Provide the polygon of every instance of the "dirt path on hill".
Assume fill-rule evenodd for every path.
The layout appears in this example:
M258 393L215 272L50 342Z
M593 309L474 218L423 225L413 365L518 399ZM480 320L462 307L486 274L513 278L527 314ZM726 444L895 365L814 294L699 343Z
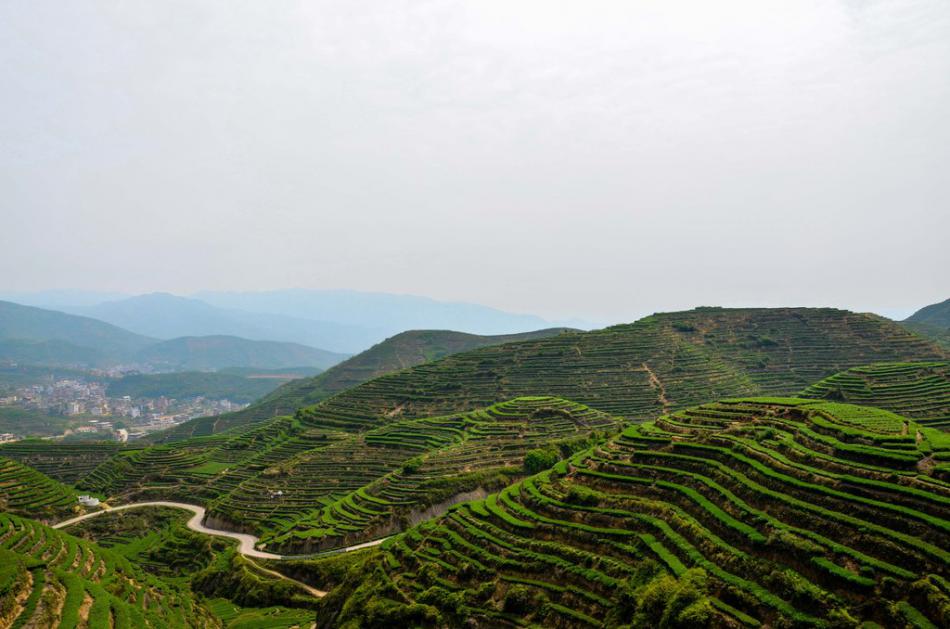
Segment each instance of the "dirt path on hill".
M292 583L305 590L313 596L319 598L326 596L327 592L325 591L319 590L300 581L291 578L281 573L264 567L250 559L248 561L259 571Z
M53 528L63 528L82 521L108 513L129 509L152 506L177 508L190 511L194 514L187 523L188 528L199 533L239 540L239 551L242 555L265 559L283 559L281 555L261 551L256 549L258 538L248 534L234 532L208 528L202 524L206 512L204 507L185 503L165 501L151 501L145 502L128 504L110 508L69 519L54 525Z
M646 363L642 363L643 369L647 372L650 384L654 388L658 391L658 398L663 407L663 413L666 414L671 404L666 395L665 388L662 383L651 368Z
M188 528L199 533L238 540L240 553L249 558L281 560L303 559L322 555L280 555L259 550L256 547L259 539L253 535L209 528L202 523L206 512L204 507L191 504L166 501L150 501L117 506L75 517L55 524L52 528L59 529L67 527L82 521L108 513L129 509L145 507L168 507L186 510L194 514L187 523ZM315 588L251 561L256 569L294 584L316 597L325 597L326 592ZM375 540L350 546L323 554L335 554L355 551L379 545L388 538Z
M239 551L242 555L263 559L286 560L300 559L354 551L379 545L389 537L386 537L330 551L308 555L282 555L261 551L255 548L260 539L250 534L240 533L206 527L202 522L206 513L204 507L186 503L166 501L148 501L117 506L75 517L52 525L56 529L64 528L76 523L111 512L144 507L167 507L183 509L190 511L194 514L187 524L188 528L197 532L209 535L235 539L240 542Z

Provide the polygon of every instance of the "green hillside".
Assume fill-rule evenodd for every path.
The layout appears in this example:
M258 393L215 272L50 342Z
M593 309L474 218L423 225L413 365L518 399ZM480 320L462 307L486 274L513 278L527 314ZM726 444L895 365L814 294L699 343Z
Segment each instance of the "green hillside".
M91 318L17 304L0 300L0 349L10 354L1 354L0 358L38 362L47 357L55 359L61 354L64 358L50 361L54 363L84 362L97 363L140 350L155 341L151 338L139 335Z
M343 546L403 527L416 513L468 492L502 487L524 473L524 458L529 451L542 450L547 461L586 445L589 438L620 428L616 419L582 405L552 398L524 398L465 414L396 422L362 434L307 429L297 419L286 416L231 437L217 437L121 451L77 481L81 488L129 500L163 497L205 500L210 518L228 528L256 532L269 546L296 553Z
M832 400L886 409L904 415L922 425L950 427L950 361L918 363L881 363L853 368L826 378L803 390L801 396L807 398Z
M545 339L517 342L465 352L371 380L298 413L309 426L359 430L402 417L424 417L469 410L523 395L550 395L575 400L609 413L637 419L653 418L666 410L726 396L793 393L818 380L846 368L877 361L937 360L946 358L946 352L895 323L877 316L832 309L789 308L763 309L702 308L686 312L657 314L629 324L586 333L567 333Z
M0 455L0 511L22 515L36 519L49 520L59 519L72 514L78 509L77 497L78 493L74 489L55 480L32 468Z
M184 370L207 370L238 366L256 367L264 369L277 369L285 367L312 367L327 368L345 359L345 355L293 343L266 341L256 341L230 336L218 335L198 337L182 337L149 345L136 354L136 360L165 368Z
M305 629L311 627L318 600L297 585L266 572L256 562L237 556L232 541L191 531L186 524L192 513L181 509L155 506L126 510L115 510L61 529L73 536L96 544L124 558L154 575L171 581L205 597L202 601L210 612L219 619L224 627L236 629Z
M149 574L119 554L30 520L0 512L0 614L0 625L12 627L60 627L119 628L220 627L220 621L198 602L189 590L171 584Z
M0 433L12 433L24 436L36 436L40 437L61 434L70 422L70 418L63 416L51 416L39 411L9 406L0 406Z
M304 553L366 541L404 527L406 522L432 507L471 493L503 487L524 473L527 453L547 466L563 456L588 444L590 437L619 429L618 420L578 404L554 398L521 398L467 414L397 422L356 437L340 440L326 447L296 456L287 472L261 475L245 482L213 503L210 513L228 521L255 522L264 532L262 542L290 553ZM360 469L353 469L353 461L365 462Z
M482 347L518 341L544 338L571 331L567 328L552 328L527 333L492 336L484 336L444 330L417 330L400 333L332 367L325 372L314 377L292 381L283 385L247 409L214 418L199 418L175 428L163 437L171 439L210 433L212 425L215 432L280 415L293 413L298 408L316 403L339 392L385 374L442 358L449 355Z
M928 323L924 323L908 322L906 321L901 324L908 329L932 341L946 350L950 350L950 328Z
M114 441L102 442L85 442L65 443L46 440L24 440L0 445L0 455L16 460L52 478L64 483L72 484L89 473L96 467L109 459L122 449L122 445Z
M637 427L488 497L451 508L449 512L389 540L365 559L361 578L350 577L327 599L319 617L320 626L331 627L353 622L460 626L470 617L481 626L545 626L788 627L829 626L933 627L950 625L950 477L930 462L950 458L950 438L883 410L807 400L760 398L728 400L680 411ZM303 560L292 567L298 574L308 568Z
M939 327L946 329L950 329L950 298L945 301L927 306L919 310L905 320L905 322L910 323L926 324Z
M351 539L346 529L338 530L320 524L300 539L310 523L326 521L326 510L346 498L348 513L364 511L352 506L350 493L378 482L418 453L406 448L379 448L372 440L388 430L416 432L432 421L446 421L457 430L474 405L494 406L496 397L512 391L526 395L575 394L590 409L642 420L712 397L796 391L830 372L867 360L941 357L938 349L893 323L878 317L822 309L731 310L707 309L649 317L630 325L589 333L572 333L465 352L369 381L291 416L161 446L126 448L104 459L99 451L75 446L61 455L55 446L29 445L2 452L60 479L60 469L83 468L83 474L69 478L84 489L131 499L170 497L201 499L222 522L257 532L277 544L295 546L343 544ZM430 448L446 446L436 438ZM411 418L446 418L417 422Z

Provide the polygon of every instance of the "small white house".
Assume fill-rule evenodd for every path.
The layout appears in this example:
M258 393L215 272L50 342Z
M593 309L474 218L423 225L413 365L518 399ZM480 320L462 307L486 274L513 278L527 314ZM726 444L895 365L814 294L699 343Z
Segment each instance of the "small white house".
M78 498L78 502L83 506L90 507L94 507L100 505L100 499L87 495L80 495Z

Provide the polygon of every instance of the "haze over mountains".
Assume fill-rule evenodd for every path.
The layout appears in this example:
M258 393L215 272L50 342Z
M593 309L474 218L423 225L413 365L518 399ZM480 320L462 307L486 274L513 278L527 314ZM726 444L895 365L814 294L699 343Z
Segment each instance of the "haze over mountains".
M251 340L229 336L181 337L164 341L135 333L96 319L7 302L0 302L0 359L39 365L69 365L95 367L144 364L160 370L211 369L239 366L271 368L310 366L326 368L342 360L345 355L293 343Z
M166 339L183 336L230 335L249 339L292 342L341 353L356 353L400 332L416 329L445 329L481 335L494 335L524 332L562 325L589 329L593 324L581 321L551 322L532 315L513 314L477 304L443 302L424 297L350 291L310 290L281 290L260 292L200 292L188 298L159 292L118 298L114 295L73 291L52 291L0 294L1 299L92 317L145 336Z

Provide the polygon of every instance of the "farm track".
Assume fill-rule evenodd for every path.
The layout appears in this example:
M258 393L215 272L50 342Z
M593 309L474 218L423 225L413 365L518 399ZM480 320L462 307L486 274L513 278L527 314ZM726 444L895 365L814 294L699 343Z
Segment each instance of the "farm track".
M233 539L239 542L238 551L247 558L281 560L300 559L305 557L298 555L280 555L259 550L255 547L259 538L247 534L206 527L203 522L206 512L204 507L185 503L166 501L149 501L118 506L72 518L51 526L55 529L62 529L72 525L107 513L143 507L167 507L187 510L194 514L187 523L187 527L196 532L208 535ZM251 561L257 570L292 583L318 598L325 596L328 592L320 590ZM387 537L347 547L335 552L345 553L360 550L381 544Z

